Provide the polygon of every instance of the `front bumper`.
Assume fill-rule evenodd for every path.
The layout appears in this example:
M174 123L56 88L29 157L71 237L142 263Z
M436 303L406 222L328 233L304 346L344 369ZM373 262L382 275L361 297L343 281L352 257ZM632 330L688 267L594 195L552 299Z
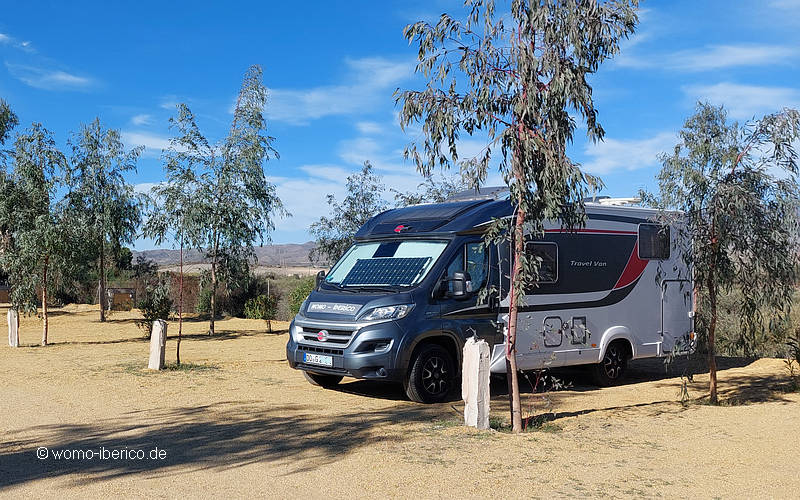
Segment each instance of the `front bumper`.
M353 324L321 323L317 321L305 321L298 317L290 325L290 337L286 349L286 356L291 368L322 374L340 375L363 379L376 379L392 381L402 381L406 371L398 365L398 352L404 332L396 321L391 321L369 324ZM308 329L328 329L339 332L344 328L355 328L354 332L350 341L345 345L305 340L300 332L304 326ZM333 363L332 367L308 364L303 361L305 353L331 356ZM387 348L376 350L370 347L374 345L380 346L388 342Z

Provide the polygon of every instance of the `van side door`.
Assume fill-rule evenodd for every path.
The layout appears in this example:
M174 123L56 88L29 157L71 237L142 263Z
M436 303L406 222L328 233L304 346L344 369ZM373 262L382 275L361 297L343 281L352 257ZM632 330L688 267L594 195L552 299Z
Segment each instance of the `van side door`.
M497 310L491 303L491 299L479 300L482 292L496 282L498 273L489 263L496 262L496 256L493 260L493 247L485 248L481 239L476 239L472 241L467 241L452 255L441 281L437 295L441 310L442 329L453 333L463 340L475 335L484 339L491 345L502 341L502 333L498 341ZM452 284L450 280L457 273L468 273L470 278L467 297L455 299L452 294Z

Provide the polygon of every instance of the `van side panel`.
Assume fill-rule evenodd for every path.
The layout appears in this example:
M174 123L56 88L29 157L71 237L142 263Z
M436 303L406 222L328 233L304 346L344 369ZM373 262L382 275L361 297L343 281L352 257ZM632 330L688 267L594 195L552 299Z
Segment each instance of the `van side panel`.
M675 304L666 304L661 290L666 281L681 279L691 288L685 267L677 251L672 251L667 259L651 260L639 258L638 224L650 222L645 218L611 217L590 213L586 227L571 232L551 226L542 241L557 245L557 279L551 283L543 283L529 292L519 310L517 352L519 369L529 370L600 362L607 346L614 340L625 340L629 345L632 359L665 355L666 342L662 332L663 307L676 308ZM505 372L504 351L496 348L493 354L492 372ZM685 335L691 327L688 319L674 330L676 335ZM688 317L687 308L666 311L677 318ZM508 310L509 301L507 296L501 304ZM506 313L499 318L502 323L508 322ZM673 239L678 231L671 231ZM528 243L527 250L534 247Z

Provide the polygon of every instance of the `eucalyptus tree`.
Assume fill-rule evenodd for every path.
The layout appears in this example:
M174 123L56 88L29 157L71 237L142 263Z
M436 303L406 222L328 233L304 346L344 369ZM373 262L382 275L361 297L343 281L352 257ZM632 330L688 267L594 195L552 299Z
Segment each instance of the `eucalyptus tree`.
M143 228L144 234L155 239L156 244L160 245L169 238L173 244L179 245L179 268L178 337L176 348L176 363L180 366L180 346L182 338L183 298L183 270L184 248L196 248L201 245L200 234L203 222L198 216L198 205L197 201L199 186L198 173L203 171L207 166L207 156L199 154L201 147L207 153L211 152L207 142L200 132L193 114L185 104L178 104L177 115L170 118L170 128L177 133L170 141L170 145L163 153L165 180L152 188L149 199L146 221Z
M797 153L792 145L800 138L800 112L789 108L743 125L729 122L723 108L699 102L695 114L686 121L680 135L680 141L671 153L661 155L662 169L658 176L658 194L643 193L645 202L663 209L676 209L686 213L686 238L676 238L687 243L679 248L683 259L693 271L699 309L695 329L706 346L710 373L709 396L712 403L717 403L716 347L717 305L720 294L736 289L740 298L734 313L739 319L740 329L735 341L746 352L756 347L758 333L767 318L771 324L788 313L798 279L797 259L799 195L797 181Z
M18 123L18 118L4 99L0 99L0 147L4 144L8 137L10 132ZM4 154L3 150L0 150L0 160L4 160Z
M0 188L3 188L0 192L5 193L9 191L12 185L10 177L6 169L6 162L10 152L3 147L11 131L18 123L18 118L8 105L5 100L0 99L0 168ZM7 242L9 228L0 223L0 242ZM8 209L13 205L8 199L8 197L0 197L0 209Z
M72 149L71 163L67 174L69 208L74 220L81 220L90 233L91 242L96 252L99 284L100 322L105 321L107 250L133 243L141 218L140 202L131 184L126 181L125 174L136 171L136 164L143 148L137 147L126 151L118 130L104 129L97 117L92 123L85 125L69 139L69 144Z
M560 219L567 228L583 224L583 197L600 186L600 180L586 174L566 155L566 147L572 140L576 124L569 111L574 111L586 122L588 139L599 140L603 135L587 77L596 71L601 63L619 50L620 42L635 31L637 0L600 1L594 0L511 0L509 12L497 12L494 0L466 0L467 15L462 21L444 13L435 25L421 21L405 27L405 37L419 46L417 70L428 82L422 91L404 91L396 95L402 106L400 117L402 127L422 121L423 144L413 143L404 151L423 175L429 176L437 166L448 168L458 162L461 174L471 187L478 187L496 164L510 190L511 201L516 207L513 221L495 221L485 236L487 241L497 241L503 234L513 242L510 305L507 325L506 350L512 425L514 432L522 431L516 359L517 310L526 288L535 285L539 262L523 252L524 236L541 237L545 221ZM484 137L487 145L475 157L459 160L459 139L463 136Z
M380 176L374 172L370 162L366 161L360 171L347 177L346 182L347 195L341 202L337 202L333 194L327 194L327 203L330 208L330 215L321 217L309 227L309 231L315 239L315 247L309 255L312 260L323 260L330 263L336 262L352 244L354 236L358 229L372 217L389 208L389 204L384 198L385 187Z
M6 228L10 237L6 239L0 254L0 261L9 276L12 307L30 313L35 313L37 308L37 289L41 291L41 301L43 325L41 345L47 345L49 324L48 299L56 285L63 284L80 263L80 227L70 223L58 196L67 166L66 158L58 148L50 132L40 124L34 123L30 128L17 136L13 153L13 170L4 183L3 190L4 199L0 206L0 225Z
M229 276L239 275L249 269L249 261L254 258L253 244L258 240L262 245L274 228L273 216L287 215L274 187L267 179L263 165L268 159L279 156L272 145L274 138L266 134L267 125L264 114L268 92L263 83L263 73L261 67L254 64L246 73L236 101L232 124L228 135L219 146L212 146L194 127L190 140L181 145L202 170L198 176L196 200L196 214L202 225L198 227L197 238L202 244L211 263L211 313L209 334L214 334L216 299L220 271Z

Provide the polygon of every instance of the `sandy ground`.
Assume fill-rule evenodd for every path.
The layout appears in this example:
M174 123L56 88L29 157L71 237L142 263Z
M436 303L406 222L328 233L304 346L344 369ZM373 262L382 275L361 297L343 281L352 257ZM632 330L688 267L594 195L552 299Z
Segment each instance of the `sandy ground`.
M693 401L683 406L678 401L680 380L667 375L659 361L634 364L629 384L600 390L587 386L576 375L573 389L554 393L523 395L526 412L533 408L544 412L546 396L552 401L550 421L537 430L518 435L460 427L461 401L426 407L406 401L397 387L354 381L342 384L336 391L311 386L285 363L286 323L274 325L285 329L267 334L264 322L234 319L219 322L217 337L205 337L206 322L187 322L181 356L193 369L147 372L148 345L134 324L136 313L115 313L101 325L92 306L71 306L53 312L50 347L34 347L40 337L40 323L35 317L22 320L21 348L0 347L0 495L6 497L80 496L167 497L229 496L332 497L685 497L794 498L800 490L800 393L788 392L782 362L771 358L750 363L730 359L720 376L724 406L712 407L702 403L707 377L698 375L689 390ZM493 385L493 414L507 419L502 383ZM54 457L64 449L97 451L93 459ZM100 454L127 451L129 459L102 459ZM130 460L137 449L147 456L157 448L154 459ZM169 337L167 361L174 362L175 340ZM47 459L37 459L37 448L48 447Z

